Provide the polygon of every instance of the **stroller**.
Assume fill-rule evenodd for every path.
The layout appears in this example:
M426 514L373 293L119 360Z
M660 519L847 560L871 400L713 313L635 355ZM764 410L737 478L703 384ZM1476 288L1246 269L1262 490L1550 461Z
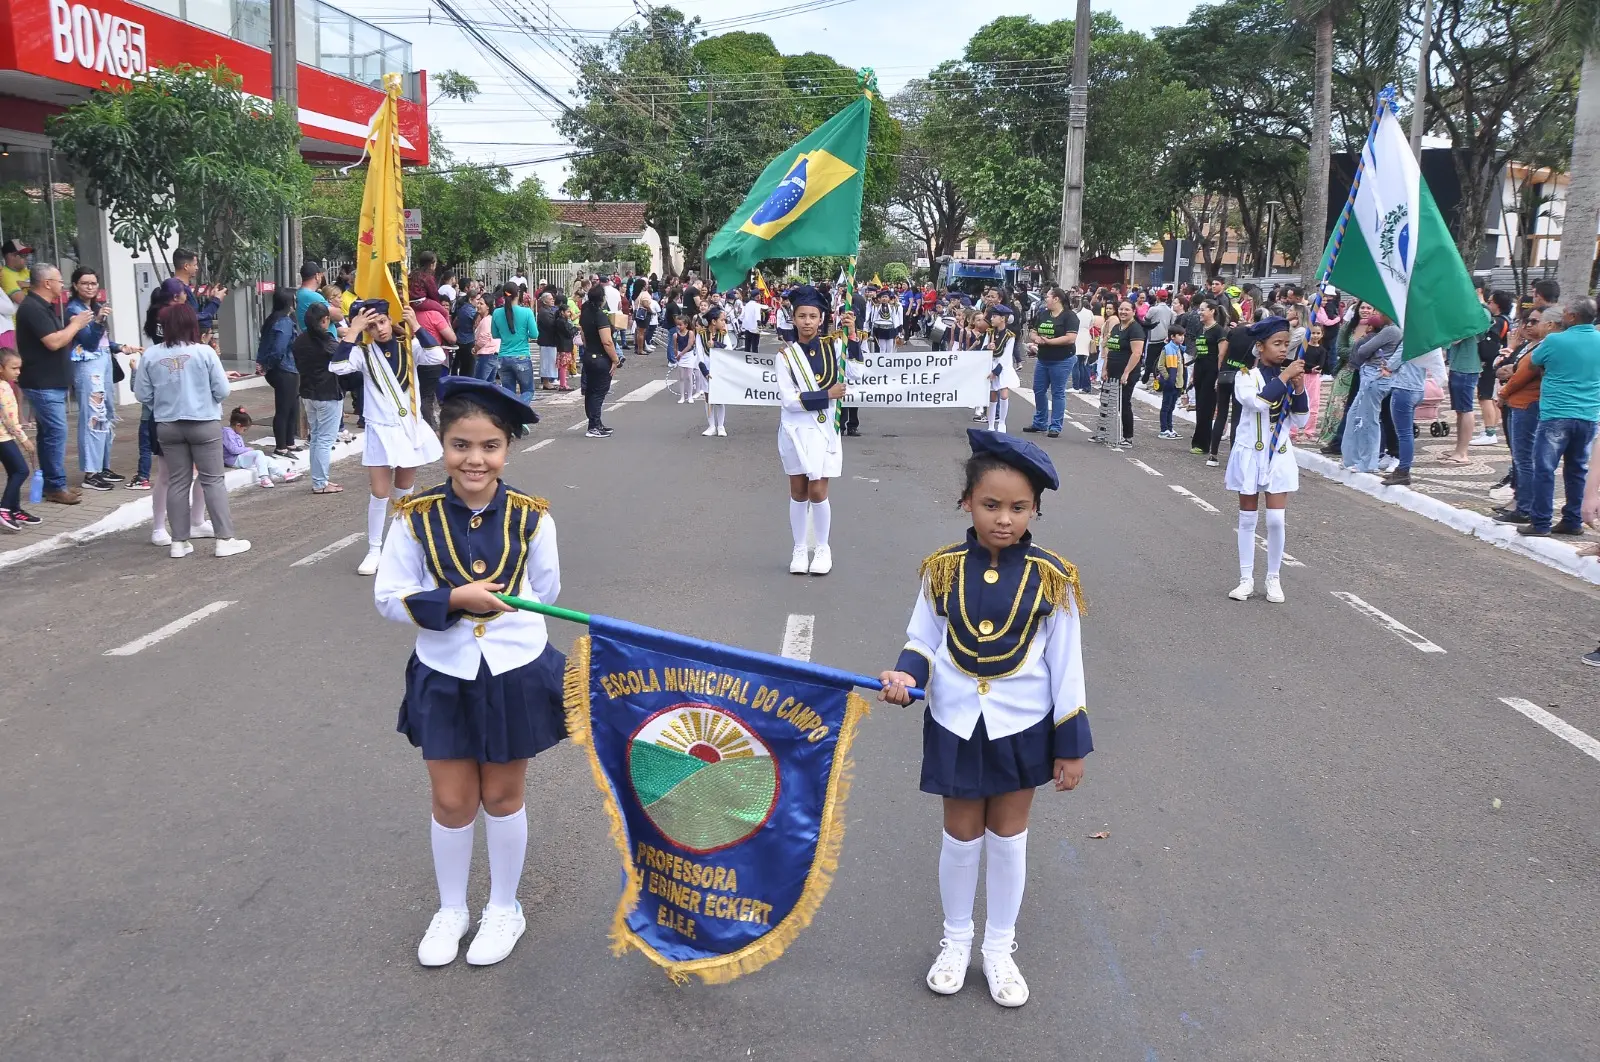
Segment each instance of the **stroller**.
M1430 377L1424 382L1423 399L1415 408L1413 423L1414 436L1420 436L1423 421L1429 422L1429 434L1436 439L1449 436L1451 429L1450 421L1440 415L1440 407L1446 397L1444 389Z

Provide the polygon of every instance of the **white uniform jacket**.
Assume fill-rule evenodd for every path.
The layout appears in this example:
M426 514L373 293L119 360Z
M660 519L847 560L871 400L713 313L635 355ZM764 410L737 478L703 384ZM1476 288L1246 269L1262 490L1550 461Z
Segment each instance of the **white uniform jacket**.
M507 594L548 604L554 603L561 589L556 527L542 500L500 486L491 504L476 515L455 496L448 483L405 499L385 540L375 588L376 607L384 618L417 626L415 651L420 661L432 669L462 679L476 679L483 661L495 676L522 666L541 656L549 640L544 616L522 611L477 615L449 610L450 589L483 578L505 584Z
M775 366L780 391L779 450L786 475L804 475L811 480L837 478L842 472L842 447L834 400L819 400L818 393L827 391L823 381L856 382L864 370L863 364L845 357L845 340L841 337L820 337L821 373L814 367L799 343L786 344L778 353Z
M1294 492L1298 487L1298 468L1294 446L1290 438L1291 428L1303 428L1308 421L1307 396L1287 391L1274 372L1270 381L1259 365L1236 374L1234 396L1241 406L1241 414L1226 470L1225 483L1228 490L1244 494ZM1273 421L1279 417L1287 417L1287 422L1279 429L1275 447L1272 440Z

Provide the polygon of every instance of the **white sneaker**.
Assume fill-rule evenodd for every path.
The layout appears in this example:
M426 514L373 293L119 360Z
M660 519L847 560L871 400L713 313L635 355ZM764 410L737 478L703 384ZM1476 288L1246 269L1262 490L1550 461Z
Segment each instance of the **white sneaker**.
M710 426L700 434L704 437L715 437L717 433L715 426Z
M435 913L418 947L417 956L420 964L427 967L438 967L450 964L457 956L460 942L469 930L471 925L470 912L463 908L441 909Z
M1380 459L1378 466L1380 471L1386 473L1393 471L1399 465L1398 458L1393 456Z
M955 943L947 939L940 939L941 951L926 976L925 981L929 990L942 995L952 995L962 990L970 964L971 943Z
M216 538L214 527L212 523L208 521L193 526L191 529L191 538Z
M814 576L821 576L826 575L830 572L832 567L831 548L826 544L820 544L815 549L809 567L809 573Z
M795 547L792 555L789 570L791 574L807 574L809 567L808 549L804 545Z
M193 545L187 541L176 541L171 543L169 556L173 559L179 559L189 556L193 551Z
M1253 579L1242 579L1240 583L1232 590L1227 595L1230 599L1241 602L1249 599L1252 595L1254 591L1254 586Z
M1214 457L1209 457L1206 462L1207 467L1218 467L1218 459Z
M302 477L303 473L297 468L291 468L284 473L282 478L285 483L293 482Z
M1268 602L1275 603L1284 603L1285 599L1282 589L1279 576L1268 575L1265 580L1265 589Z
M357 574L364 576L375 576L377 572L381 558L381 546L377 547L371 547L357 569Z
M155 528L151 534L151 543L159 547L163 547L171 545L173 541L169 532L164 528Z
M1011 955L992 956L985 953L982 960L983 971L989 986L991 998L1001 1006L1010 1008L1023 1006L1028 1000L1028 987ZM1016 950L1014 941L1010 950Z
M215 557L226 557L246 552L251 549L251 541L237 538L218 539L215 544Z
M1470 446L1478 446L1493 445L1499 441L1497 437L1483 433L1479 433L1472 438L1469 443Z
M505 959L525 930L526 924L520 903L513 907L505 908L486 906L481 917L478 931L469 947L466 958L468 964L478 966L493 965Z
M716 435L719 437L727 437L726 427L720 426L716 428Z

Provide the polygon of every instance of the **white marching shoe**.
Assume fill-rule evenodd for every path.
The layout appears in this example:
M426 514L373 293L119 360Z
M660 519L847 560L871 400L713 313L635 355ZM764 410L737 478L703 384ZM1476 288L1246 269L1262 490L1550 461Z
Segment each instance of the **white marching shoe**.
M1000 956L983 955L982 964L992 999L1001 1006L1011 1008L1023 1006L1029 998L1028 986L1009 952ZM1011 948L1013 952L1016 946L1013 941Z
M1274 575L1268 575L1265 580L1265 590L1268 603L1285 603L1285 598L1279 577Z
M717 434L717 429L713 426L708 426L701 434L705 437L715 437Z
M933 992L943 995L953 995L963 988L970 964L971 942L953 942L947 938L940 941L941 950L925 978L926 986Z
M463 908L441 909L435 913L418 947L417 956L420 964L427 967L437 967L447 965L454 961L459 951L459 944L471 927L470 912Z
M216 540L214 555L218 557L226 557L248 552L252 547L251 542L245 539L234 538L230 539L220 539Z
M820 576L828 574L832 569L831 547L826 544L820 544L815 548L809 567L809 573L814 576Z
M478 930L467 952L466 960L469 965L483 966L496 964L508 956L527 925L519 902L514 907L506 908L486 906L483 911Z
M161 547L170 546L173 541L169 532L163 527L156 527L151 534L151 544Z
M193 553L194 549L193 545L187 541L173 541L170 545L170 557L174 559L181 559Z
M1255 589L1253 579L1241 579L1241 581L1233 590L1229 591L1227 596L1231 599L1237 601L1244 601L1249 599L1252 595Z
M381 558L381 547L369 547L369 551L357 569L357 574L363 576L376 576Z
M809 567L808 549L802 545L794 548L789 568L790 574L807 574Z
M191 529L191 538L195 539L216 538L213 524L209 521L204 521L200 523L193 525Z

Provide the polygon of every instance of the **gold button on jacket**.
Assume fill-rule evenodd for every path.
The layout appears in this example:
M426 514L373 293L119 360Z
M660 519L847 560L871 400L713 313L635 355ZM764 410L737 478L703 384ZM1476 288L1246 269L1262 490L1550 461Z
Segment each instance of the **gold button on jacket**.
M486 562L480 559L473 561L471 566L473 573L479 575L483 575L487 568Z

